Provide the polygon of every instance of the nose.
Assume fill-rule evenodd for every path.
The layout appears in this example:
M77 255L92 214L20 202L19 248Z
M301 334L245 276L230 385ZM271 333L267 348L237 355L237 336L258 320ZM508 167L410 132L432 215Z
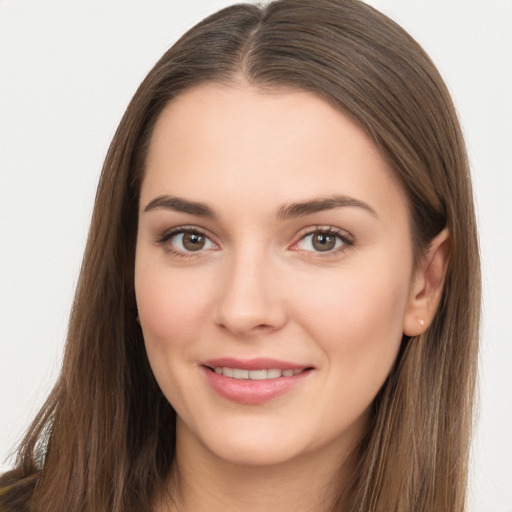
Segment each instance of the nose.
M215 311L215 323L237 337L278 330L286 323L286 313L283 298L283 288L278 275L268 258L254 254L239 257L231 262L225 272L220 287L220 295Z

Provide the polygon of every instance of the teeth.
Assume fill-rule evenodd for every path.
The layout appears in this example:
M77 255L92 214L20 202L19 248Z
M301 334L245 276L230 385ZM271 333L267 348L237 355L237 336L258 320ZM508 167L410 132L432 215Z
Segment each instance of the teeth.
M261 369L263 370L252 370L248 372L248 378L251 380L264 380L268 378L268 374L266 369Z
M248 370L238 369L233 369L233 377L236 379L248 379L249 377L249 372Z
M246 370L242 369L223 367L215 367L214 369L215 373L228 377L243 380L260 380L273 379L281 377L291 377L302 372L302 369L289 370L271 369Z

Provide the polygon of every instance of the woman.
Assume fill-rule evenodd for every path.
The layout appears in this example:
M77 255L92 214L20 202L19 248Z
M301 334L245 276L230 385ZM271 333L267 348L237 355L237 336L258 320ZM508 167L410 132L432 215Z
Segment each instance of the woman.
M480 291L477 241L466 152L451 100L434 66L414 41L391 21L360 2L281 0L264 7L233 6L199 23L163 56L139 88L120 125L105 162L72 315L62 375L22 445L17 468L2 477L1 510L186 510L223 509L463 511L476 357Z

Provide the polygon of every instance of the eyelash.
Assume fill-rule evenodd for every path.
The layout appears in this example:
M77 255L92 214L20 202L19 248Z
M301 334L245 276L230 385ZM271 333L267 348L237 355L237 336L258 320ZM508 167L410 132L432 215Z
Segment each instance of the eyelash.
M341 246L331 250L321 251L303 251L305 252L312 253L317 257L328 257L343 252L354 245L354 241L348 233L338 228L330 227L317 226L313 229L309 229L300 234L300 238L292 245L292 250L300 251L302 249L293 249L308 237L316 234L320 234L334 237L341 242ZM185 258L191 258L200 256L204 252L203 248L197 251L183 251L175 249L172 245L166 245L174 236L182 234L194 234L199 235L205 238L212 244L217 247L219 246L204 232L196 227L180 226L166 231L157 237L156 242L160 245L165 246L166 251L178 257Z
M156 242L160 245L164 246L165 250L175 256L183 258L191 258L200 256L203 250L193 251L183 251L175 249L171 244L166 244L175 236L181 234L194 234L199 235L210 241L213 245L217 246L206 233L196 227L181 226L166 231L156 238Z
M340 241L341 241L341 246L328 251L304 251L313 253L317 257L331 257L345 251L350 247L354 246L354 240L346 231L330 226L317 226L313 229L309 229L300 234L300 237L298 241L294 243L292 247L296 246L310 236L318 234L334 237ZM293 249L298 251L301 249Z

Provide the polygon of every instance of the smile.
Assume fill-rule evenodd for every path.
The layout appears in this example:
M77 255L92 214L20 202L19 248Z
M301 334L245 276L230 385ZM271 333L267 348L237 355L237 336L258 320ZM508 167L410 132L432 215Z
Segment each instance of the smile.
M200 362L199 366L207 384L217 394L229 401L247 405L258 405L287 394L296 388L301 386L314 372L315 366L270 358L243 359L228 357L223 357Z
M261 380L276 379L282 377L292 377L304 371L304 369L260 369L250 370L237 368L221 367L216 367L212 370L218 374L223 376L241 380Z

